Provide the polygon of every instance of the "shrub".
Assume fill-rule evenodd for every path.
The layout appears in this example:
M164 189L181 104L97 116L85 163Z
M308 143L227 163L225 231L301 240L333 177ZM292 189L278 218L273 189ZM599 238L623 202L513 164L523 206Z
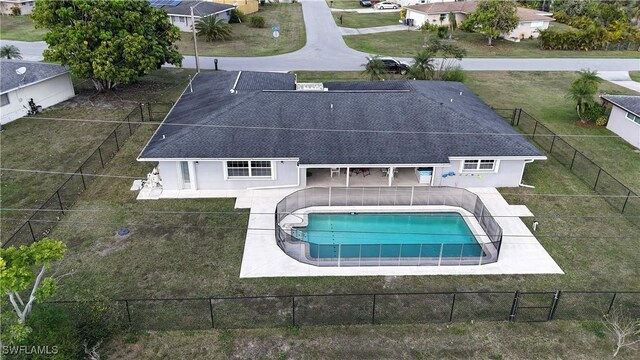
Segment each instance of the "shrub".
M595 124L598 126L606 126L608 122L608 118L604 115L601 115L601 116L597 118Z
M596 103L592 103L594 104L590 104L586 105L583 111L582 118L587 121L596 122L604 113L604 107Z
M438 26L437 29L437 34L438 38L443 39L446 35L448 31L448 27L446 26Z
M405 8L403 7L400 12L400 19L406 19L407 8Z
M459 66L455 66L444 71L441 77L442 81L451 81L462 82L466 79L466 75L463 69Z
M249 18L249 26L255 28L264 28L265 26L265 21L264 17L258 15L254 15Z
M241 23L246 21L246 15L241 11L237 9L232 9L230 14L230 18L229 23Z
M20 16L21 14L21 8L16 6L15 6L11 8L11 14L14 16Z

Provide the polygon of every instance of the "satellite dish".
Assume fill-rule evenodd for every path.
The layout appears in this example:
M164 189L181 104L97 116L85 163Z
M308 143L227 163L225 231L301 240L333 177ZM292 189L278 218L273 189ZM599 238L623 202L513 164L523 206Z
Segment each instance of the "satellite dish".
M21 67L15 70L15 72L19 75L24 75L26 72L26 67Z

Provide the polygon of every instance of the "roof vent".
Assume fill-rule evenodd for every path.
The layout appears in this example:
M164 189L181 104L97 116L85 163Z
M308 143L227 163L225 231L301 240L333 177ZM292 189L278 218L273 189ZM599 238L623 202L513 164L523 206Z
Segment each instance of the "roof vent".
M323 87L323 83L296 83L296 91L327 91L328 89Z

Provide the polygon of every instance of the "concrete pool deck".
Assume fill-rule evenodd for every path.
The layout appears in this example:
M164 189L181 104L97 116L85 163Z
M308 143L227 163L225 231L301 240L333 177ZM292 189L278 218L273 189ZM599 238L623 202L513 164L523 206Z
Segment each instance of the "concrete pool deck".
M282 198L299 189L258 190L238 192L236 207L250 207L251 211L240 273L240 278L307 276L325 276L436 275L479 275L512 274L564 274L561 269L532 234L520 218L512 216L533 216L526 207L519 205L509 205L495 188L468 188L466 189L479 195L485 205L496 218L504 233L499 262L483 265L445 266L381 266L359 267L320 267L301 263L285 254L278 246L275 239L275 207Z

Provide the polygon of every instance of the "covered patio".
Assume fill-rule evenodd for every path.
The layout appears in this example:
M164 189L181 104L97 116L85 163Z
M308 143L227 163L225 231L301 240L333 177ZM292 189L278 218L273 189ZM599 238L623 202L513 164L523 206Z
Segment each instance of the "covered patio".
M432 182L431 176L424 176L428 171L422 170L422 183L415 168L373 167L367 168L306 168L306 186L311 187L356 187L379 186L429 186ZM430 168L432 172L434 168Z

